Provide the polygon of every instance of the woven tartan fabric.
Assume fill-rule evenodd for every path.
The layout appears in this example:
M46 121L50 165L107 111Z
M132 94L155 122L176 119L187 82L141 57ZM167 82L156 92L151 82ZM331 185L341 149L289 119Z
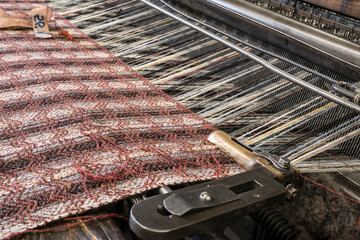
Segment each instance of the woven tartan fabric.
M32 30L0 30L0 212L0 238L4 238L14 233L21 232L67 216L85 211L155 187L192 181L210 179L238 173L242 170L213 145L206 141L206 137L213 131L214 127L165 94L110 53L101 47L55 12L58 29L51 31L53 39L36 39ZM28 13L34 8L41 7L46 4L36 1L0 1L0 6L8 13L15 11L24 11ZM73 41L66 40L64 36L58 35L61 30L66 30L74 37Z

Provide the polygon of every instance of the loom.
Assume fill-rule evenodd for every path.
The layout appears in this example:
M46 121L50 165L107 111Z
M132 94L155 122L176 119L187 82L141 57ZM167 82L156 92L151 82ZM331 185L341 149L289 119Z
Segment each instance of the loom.
M23 91L24 101L2 95L4 118L11 125L1 133L2 149L0 168L3 199L16 199L10 203L1 202L2 215L1 238L33 229L37 231L20 235L22 239L228 239L305 239L309 236L336 239L344 237L345 230L324 231L322 236L313 233L302 234L290 211L301 212L301 204L311 205L313 195L325 194L319 202L330 209L329 198L342 209L337 219L346 223L347 237L360 238L358 225L359 207L338 196L338 200L301 182L299 174L314 178L342 195L360 202L359 168L360 164L360 21L360 3L355 1L287 0L145 0L75 1L47 0L47 4L56 11L57 27L53 34L58 42L48 45L33 39L31 33L22 39L21 30L7 30L2 39L2 54L9 56L2 65L2 71L15 73L1 79L2 89L17 89L13 83L19 81L30 86L51 83L45 88L30 88ZM43 3L39 1L25 1L26 8L18 7L15 1L4 1L1 6L5 11L20 10L28 11ZM34 51L51 51L54 57L44 61L40 55L32 55L27 62L12 57ZM21 190L28 202L18 205L19 189L31 189L22 184L27 181L36 187L34 195L29 194L30 190ZM43 104L53 107L44 111L49 117L27 113L33 106L40 108ZM30 93L39 91L40 103L28 104ZM63 29L68 31L73 41L55 34ZM55 176L57 181L69 183L62 188L47 179ZM28 80L21 70L35 69ZM78 137L66 143L65 132ZM9 119L7 113L17 109L20 113ZM26 143L23 152L15 153L22 142ZM13 214L26 206L30 208L23 214ZM92 43L88 36L112 53ZM218 129L219 139L209 138ZM102 111L108 100L110 112ZM29 46L21 46L21 41L32 42ZM45 155L35 155L48 147ZM24 176L16 175L18 171L27 171ZM57 96L48 98L46 91ZM131 218L129 223L120 217ZM64 144L60 151L56 144ZM52 175L43 173L48 168ZM99 98L95 105L89 103ZM63 60L61 53L69 57ZM63 17L76 27L70 26ZM147 83L140 75L151 81Z

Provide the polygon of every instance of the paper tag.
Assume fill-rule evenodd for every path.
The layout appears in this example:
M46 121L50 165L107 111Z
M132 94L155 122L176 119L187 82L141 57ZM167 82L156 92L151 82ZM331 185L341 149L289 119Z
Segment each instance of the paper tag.
M19 18L11 16L8 16L3 9L0 8L0 28L31 28L32 26L31 22L23 18Z
M45 7L41 8L37 8L32 10L31 12L33 23L33 30L34 28L35 37L44 38L51 38L52 36L49 31L49 27L48 23L50 20L52 14L52 10L48 7Z
M35 37L42 38L51 38L52 36L49 31L49 27L48 22L56 22L51 18L52 14L52 10L48 7L43 7L41 8L36 8L31 11L31 16L24 12L14 12L9 17L4 10L0 8L0 28L34 28Z

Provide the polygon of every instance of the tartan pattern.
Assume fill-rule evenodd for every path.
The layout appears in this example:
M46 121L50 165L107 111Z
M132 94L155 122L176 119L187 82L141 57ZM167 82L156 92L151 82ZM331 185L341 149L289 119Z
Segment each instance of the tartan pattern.
M160 186L215 178L239 173L243 170L205 139L216 128L211 125L161 91L79 30L58 14L54 13L58 29L50 31L55 36L51 39L35 39L32 30L0 30L0 217L0 238L4 238L14 233L25 231L55 220L112 202L134 194ZM24 11L29 13L31 9L47 5L38 1L10 1L0 1L0 6L8 13L15 11ZM70 42L58 33L65 29L75 38Z

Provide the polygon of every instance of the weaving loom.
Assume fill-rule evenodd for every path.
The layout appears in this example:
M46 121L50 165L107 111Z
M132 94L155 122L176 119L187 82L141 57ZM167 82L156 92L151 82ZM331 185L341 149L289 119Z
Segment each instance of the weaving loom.
M240 168L233 164L214 147L205 141L207 136L214 128L160 91L126 65L122 63L109 52L99 46L60 16L56 16L58 28L68 31L77 41L68 41L62 36L44 40L34 39L31 31L2 31L2 59L5 63L2 75L2 100L1 187L2 191L1 214L1 238L63 217L105 204L159 185L209 179L239 172ZM1 7L8 11L25 11L38 7L41 3L25 2ZM12 49L15 45L20 45L15 54Z
M303 172L340 172L347 177L357 175L360 162L359 114L350 107L357 107L348 91L341 91L327 82L326 77L338 82L355 83L358 75L356 68L348 67L349 79L341 72L309 61L302 57L203 15L194 6L189 15L203 18L203 22L221 29L233 44L298 78L338 97L342 101L335 103L323 96L290 82L258 63L145 4L140 1L122 0L118 1L48 1L49 5L61 14L54 12L56 29L50 31L54 38L47 39L34 38L32 29L8 29L0 31L1 57L1 143L0 173L1 197L0 238L8 237L68 216L81 213L135 195L131 200L135 203L147 196L137 194L160 187L221 178L243 172L243 168L206 139L217 127L225 130L238 140L256 149L286 157ZM39 1L2 1L0 6L7 14L23 11L27 12L46 5ZM341 33L354 44L359 44L355 30L353 34ZM347 189L348 196L359 201L359 196ZM268 5L259 0L258 4L273 9L276 1ZM169 8L166 2L156 1L164 9ZM66 38L60 31L67 31L72 40ZM347 19L356 23L358 16ZM342 99L347 98L351 99L343 104ZM186 5L186 1L177 1Z

